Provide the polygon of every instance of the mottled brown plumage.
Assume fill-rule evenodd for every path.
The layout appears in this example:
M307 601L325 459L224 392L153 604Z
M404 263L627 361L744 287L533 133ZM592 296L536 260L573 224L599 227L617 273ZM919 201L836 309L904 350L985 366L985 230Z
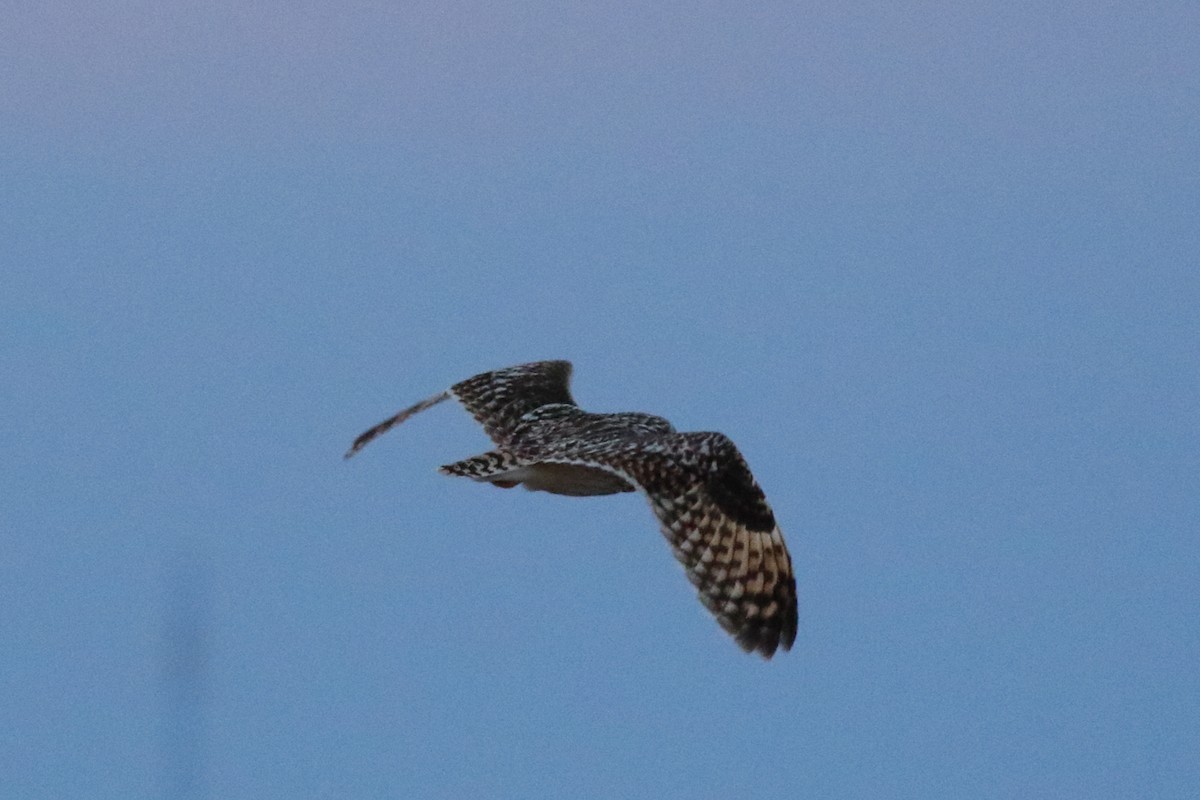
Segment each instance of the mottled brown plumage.
M521 484L529 489L576 496L609 494L639 490L646 494L664 535L705 605L742 648L770 658L778 648L790 649L797 633L797 604L790 556L769 505L734 443L719 432L679 433L663 418L641 413L596 414L581 410L569 393L570 362L545 361L479 374L407 409L360 435L345 456L350 457L374 438L414 414L451 397L457 398L483 427L498 449L440 468L444 474L471 478L506 488Z

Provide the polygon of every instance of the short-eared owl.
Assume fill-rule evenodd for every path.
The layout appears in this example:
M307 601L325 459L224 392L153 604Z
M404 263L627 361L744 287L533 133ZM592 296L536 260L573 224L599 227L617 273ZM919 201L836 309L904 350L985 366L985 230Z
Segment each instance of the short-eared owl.
M463 404L497 446L494 450L440 468L444 474L467 477L508 489L522 483L527 489L575 496L600 495L639 490L646 496L675 555L697 589L701 601L742 648L770 658L779 647L790 650L797 632L797 604L791 559L770 507L732 440L715 432L679 433L663 418L642 413L591 414L577 407L569 391L570 362L544 360L474 376L404 410L360 435L345 455L348 459L373 439L413 415L453 396Z

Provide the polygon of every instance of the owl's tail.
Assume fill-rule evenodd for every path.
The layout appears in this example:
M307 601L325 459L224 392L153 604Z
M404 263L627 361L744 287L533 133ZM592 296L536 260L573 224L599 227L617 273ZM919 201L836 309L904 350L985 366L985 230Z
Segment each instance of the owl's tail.
M499 451L490 451L479 455L440 467L439 472L446 475L460 477L468 477L474 480L490 482L502 488L511 488L521 481L524 476L518 459L510 453Z

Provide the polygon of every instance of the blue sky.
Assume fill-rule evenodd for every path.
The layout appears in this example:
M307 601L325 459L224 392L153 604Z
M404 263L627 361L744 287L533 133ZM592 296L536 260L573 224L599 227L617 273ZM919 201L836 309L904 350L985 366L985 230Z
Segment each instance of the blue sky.
M1191 798L1200 784L1200 425L1197 418L1200 219L1200 13L1188 3L824 4L202 3L187 9L134 2L81 8L52 3L9 10L1 36L0 447L6 501L1 505L0 768L7 795L25 798L565 797ZM561 498L447 480L434 468L485 449L485 437L458 408L438 406L345 463L340 455L356 434L393 411L479 371L545 357L576 362L575 396L586 409L659 412L684 430L721 430L737 441L774 506L795 560L801 613L796 649L768 663L741 653L705 614L638 497Z

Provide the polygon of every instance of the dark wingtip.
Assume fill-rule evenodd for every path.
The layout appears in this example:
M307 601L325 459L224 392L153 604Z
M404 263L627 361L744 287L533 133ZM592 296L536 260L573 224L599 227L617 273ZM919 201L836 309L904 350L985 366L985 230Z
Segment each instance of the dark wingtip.
M736 641L743 650L748 653L755 653L765 660L770 661L782 644L784 650L788 649L787 643L781 642L778 632L768 627L748 627L736 636Z
M356 438L349 449L343 454L343 459L347 460L357 454L374 435L374 428Z

